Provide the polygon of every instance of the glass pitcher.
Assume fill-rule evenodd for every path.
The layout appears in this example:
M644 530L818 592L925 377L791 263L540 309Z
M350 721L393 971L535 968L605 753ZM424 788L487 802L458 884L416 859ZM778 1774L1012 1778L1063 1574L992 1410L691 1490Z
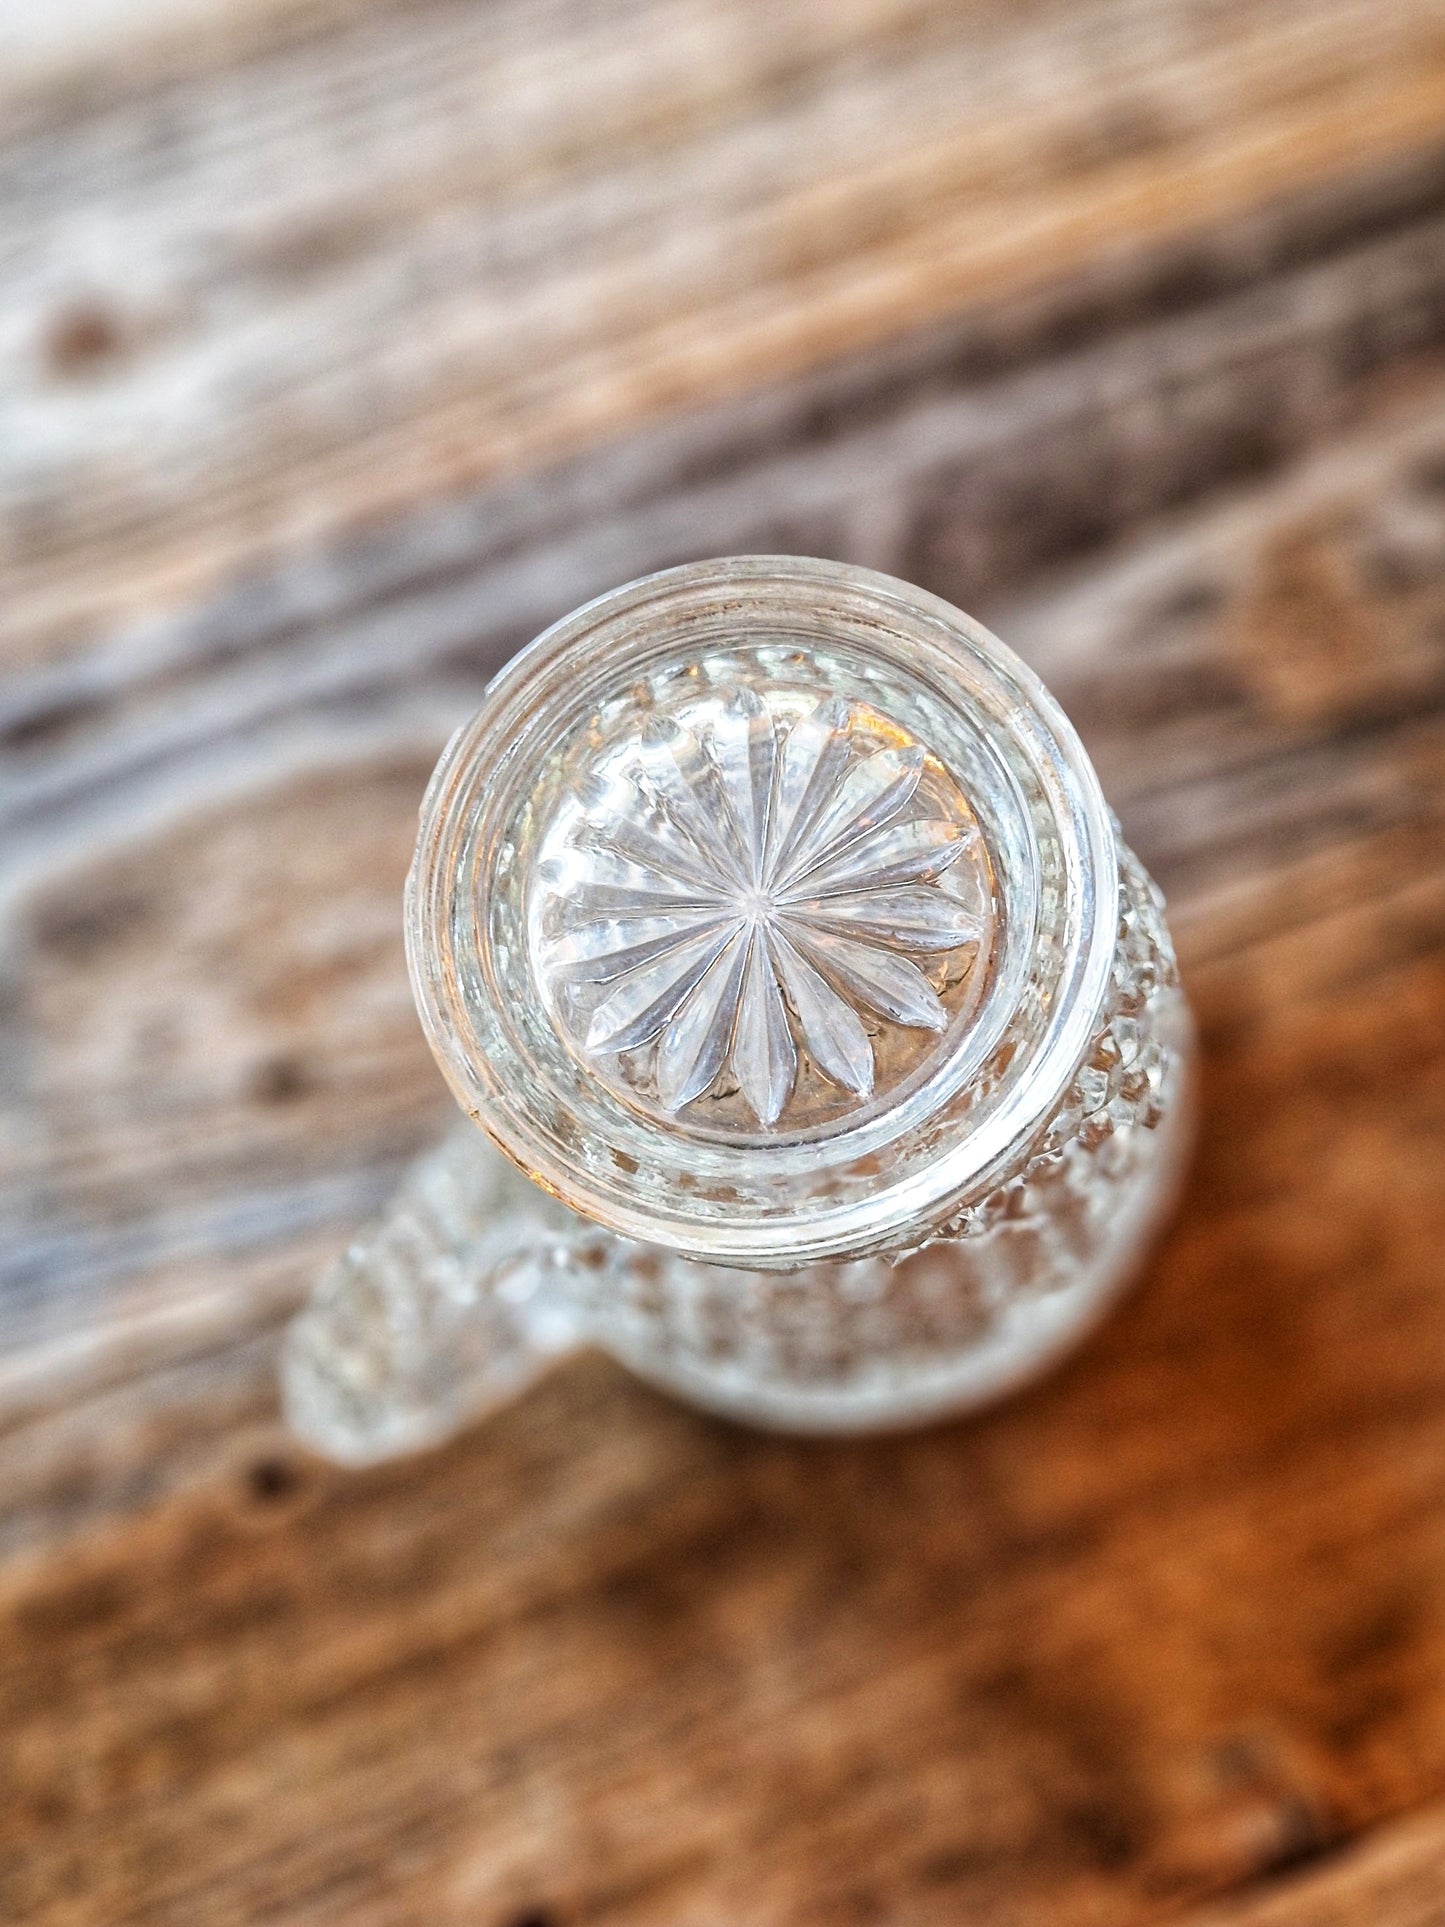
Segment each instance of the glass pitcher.
M928 593L864 569L798 558L737 557L674 568L603 595L546 631L506 667L443 754L426 795L405 908L408 966L423 1027L466 1120L411 1169L389 1207L325 1276L288 1334L282 1381L295 1429L332 1457L359 1463L434 1442L522 1390L542 1368L577 1346L600 1346L650 1382L713 1412L794 1431L849 1432L906 1425L980 1405L1034 1375L1082 1336L1128 1278L1173 1194L1188 1135L1191 1030L1157 889L1125 846L1075 731L1035 676L982 626Z

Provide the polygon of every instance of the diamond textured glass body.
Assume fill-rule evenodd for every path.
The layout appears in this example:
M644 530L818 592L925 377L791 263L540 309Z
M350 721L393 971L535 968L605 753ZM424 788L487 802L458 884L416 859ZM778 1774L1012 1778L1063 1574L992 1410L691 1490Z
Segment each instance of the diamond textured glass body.
M998 640L934 597L866 571L788 558L739 558L672 571L600 597L524 650L448 749L429 788L408 896L407 945L418 1006L438 1059L472 1125L417 1170L379 1226L356 1245L293 1329L286 1368L291 1413L306 1434L341 1457L368 1458L440 1435L575 1344L600 1343L647 1377L700 1403L767 1424L827 1430L899 1424L981 1402L1043 1367L1095 1318L1129 1273L1168 1200L1187 1138L1190 1028L1156 889L1119 838L1081 745L1047 693Z

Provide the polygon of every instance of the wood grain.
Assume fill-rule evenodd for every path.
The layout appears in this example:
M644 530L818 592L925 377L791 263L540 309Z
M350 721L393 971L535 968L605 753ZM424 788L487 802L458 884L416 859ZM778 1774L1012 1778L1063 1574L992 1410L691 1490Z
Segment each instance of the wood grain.
M518 472L651 418L747 389L1095 264L1238 223L1273 200L1413 156L1445 128L1445 33L1432 0L1279 0L1258 9L1118 0L958 8L925 0L858 0L819 9L799 0L655 0L618 17L569 0L512 0L482 9L454 0L421 8L335 7L328 30L265 4L240 13L232 60L200 22L191 66L143 15L100 74L51 30L0 89L19 130L0 189L0 273L8 286L0 593L15 633L46 655L67 654L99 627L185 604L269 552L368 526L425 494Z
M44 1927L395 1927L979 1922L987 1927L1434 1927L1445 1887L1445 494L1445 36L1424 0L994 6L863 0L825 9L653 0L627 17L564 0L64 4L5 30L0 590L8 674L0 701L0 1916ZM771 1440L693 1417L588 1358L471 1437L407 1465L343 1475L301 1454L275 1415L275 1337L308 1282L448 1112L404 987L397 896L429 763L505 653L576 600L651 566L747 547L830 554L899 571L988 618L1041 669L1081 727L1130 838L1165 884L1206 1043L1202 1147L1182 1215L1133 1297L1063 1373L980 1421L868 1445Z
M236 1394L187 1416L204 1475L61 1555L13 1569L5 1592L11 1906L22 1919L516 1920L541 1907L561 1920L1152 1919L1188 1898L1281 1872L1414 1805L1444 1770L1440 1639L1445 1600L1445 1404L1438 1348L1413 1342L1438 1304L1445 1049L1441 1020L1445 880L1437 876L1269 938L1193 975L1209 1036L1208 1126L1189 1208L1143 1290L1082 1358L1046 1387L980 1423L877 1445L804 1446L737 1433L663 1405L600 1364L571 1368L484 1433L409 1467L349 1478L299 1460ZM1382 931L1410 919L1416 954L1385 950Z
M1325 1857L1328 1863L1318 1871L1254 1895L1186 1916L1191 1927L1344 1927L1348 1922L1384 1920L1396 1927L1434 1927L1440 1916L1441 1893L1445 1886L1445 1816L1432 1809L1412 1820L1387 1827L1356 1848Z

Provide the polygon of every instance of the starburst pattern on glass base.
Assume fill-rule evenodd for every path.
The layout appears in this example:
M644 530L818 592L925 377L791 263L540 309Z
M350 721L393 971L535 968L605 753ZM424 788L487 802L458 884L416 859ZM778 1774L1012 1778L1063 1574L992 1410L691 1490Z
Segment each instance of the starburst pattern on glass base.
M593 1062L655 1044L652 1074L661 1107L671 1114L710 1091L728 1071L757 1122L775 1125L796 1085L800 1049L824 1077L861 1100L874 1089L875 1055L864 1016L927 1032L944 1029L948 1010L919 962L980 941L987 911L976 888L971 903L937 885L978 836L972 822L940 816L919 793L927 756L917 743L858 750L845 701L830 698L786 723L751 689L720 695L686 723L658 718L587 795L558 888L559 913L542 965L554 988L589 986L576 1042Z

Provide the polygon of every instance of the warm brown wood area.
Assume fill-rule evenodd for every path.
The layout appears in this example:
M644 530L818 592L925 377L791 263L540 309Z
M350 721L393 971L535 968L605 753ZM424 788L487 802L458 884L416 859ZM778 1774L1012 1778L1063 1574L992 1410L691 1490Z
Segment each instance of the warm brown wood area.
M758 3L286 0L60 0L0 32L0 889L0 1918L42 1927L515 1927L978 1923L978 1927L1439 1927L1445 1904L1445 22L1427 0ZM1082 729L1131 840L1165 885L1206 1044L1201 1148L1181 1216L1132 1297L1064 1371L985 1418L881 1443L797 1444L698 1419L590 1358L451 1447L385 1470L338 1473L287 1440L273 1390L278 1331L311 1279L449 1113L404 984L398 893L430 761L507 651L583 596L655 565L743 548L835 555L906 574L988 619L1041 669Z

